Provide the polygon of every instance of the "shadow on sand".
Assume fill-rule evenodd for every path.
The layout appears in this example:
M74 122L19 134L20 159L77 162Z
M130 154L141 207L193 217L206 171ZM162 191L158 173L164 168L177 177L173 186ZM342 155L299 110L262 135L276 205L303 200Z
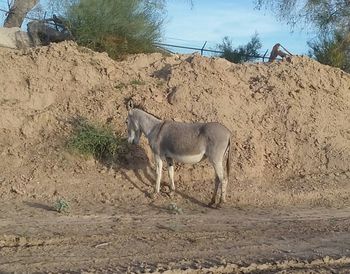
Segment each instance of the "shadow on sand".
M156 176L155 170L152 168L150 163L151 159L149 159L145 151L141 146L134 145L130 147L130 151L120 160L107 163L102 161L99 161L108 168L113 168L117 172L121 174L123 178L124 178L147 197L149 198L153 198L154 188L155 184ZM202 207L206 207L208 205L191 196L177 189L174 194L176 194L192 203ZM165 168L163 171L161 186L167 185L170 190L169 182L165 183L167 177L166 164L165 162ZM128 171L132 171L135 176L130 176ZM152 201L151 204L152 207Z
M56 210L53 206L49 206L45 204L35 202L31 202L25 201L24 204L30 207L38 209L42 209L48 211L56 211Z

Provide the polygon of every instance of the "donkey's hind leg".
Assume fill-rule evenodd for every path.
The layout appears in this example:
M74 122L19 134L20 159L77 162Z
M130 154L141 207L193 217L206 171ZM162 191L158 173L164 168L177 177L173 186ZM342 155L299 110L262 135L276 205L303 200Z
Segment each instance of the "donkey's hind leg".
M227 183L227 179L223 179L221 185L221 195L220 204L224 204L226 201L226 197Z
M220 182L220 181L217 176L215 176L215 180L214 184L215 182L214 192L211 200L209 204L207 205L210 207L212 207L216 202L217 193L219 188Z
M215 171L215 186L214 191L211 202L210 201L209 206L211 206L215 204L216 202L216 198L218 193L219 187L219 185L221 185L221 189L223 189L222 187L224 179L223 178L223 167L221 163L213 163L213 164ZM222 192L221 194L221 198L220 203L222 203Z

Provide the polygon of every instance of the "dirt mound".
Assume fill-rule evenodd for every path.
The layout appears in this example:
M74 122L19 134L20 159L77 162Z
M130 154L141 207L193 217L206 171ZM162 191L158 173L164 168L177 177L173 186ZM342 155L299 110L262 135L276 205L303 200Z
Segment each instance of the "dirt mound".
M66 152L64 144L72 129L72 121L79 116L103 124L110 124L118 131L125 132L126 109L124 104L125 98L132 96L150 112L164 118L182 121L219 121L226 125L233 133L234 146L232 168L234 176L229 186L229 203L262 205L299 203L305 201L322 205L348 202L349 189L347 185L350 178L350 75L340 70L322 65L306 57L293 57L291 61L268 64L233 64L218 58L207 58L196 55L180 55L164 56L160 54L135 55L122 62L114 62L106 54L96 53L69 42L23 51L0 49L0 109L0 146L1 160L0 196L4 198L17 196L50 199L56 195L65 195L78 201L89 198L112 203L127 201L148 202L147 193L152 191L153 175L142 171L149 151L145 141L142 148L128 154L129 163L125 167L116 165L109 169L95 161L81 159ZM194 166L179 166L174 174L179 191L206 203L212 189L213 172L206 163Z

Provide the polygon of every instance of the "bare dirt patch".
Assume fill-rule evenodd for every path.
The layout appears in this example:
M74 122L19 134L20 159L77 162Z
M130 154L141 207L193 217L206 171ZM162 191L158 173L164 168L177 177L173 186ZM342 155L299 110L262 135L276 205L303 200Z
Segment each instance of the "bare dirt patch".
M340 272L348 266L348 243L350 159L350 76L340 70L325 66L305 57L295 57L289 62L235 65L224 60L193 55L165 56L158 54L130 56L126 61L115 62L105 54L95 53L69 42L23 51L0 49L0 170L0 196L2 203L0 210L0 270L4 272L92 272L101 273L152 271L174 273L182 269L191 273L213 272L274 273L294 273L311 270L317 273L330 273L334 269ZM181 121L220 121L233 132L234 149L232 156L233 177L228 187L228 207L219 211L207 209L213 188L213 172L206 162L196 165L178 165L175 170L176 195L172 198L167 195L168 187L166 183L162 185L162 195L156 199L150 198L154 183L150 151L144 139L140 147L134 147L120 159L106 162L73 154L65 146L75 127L75 121L82 118L92 122L113 127L117 132L125 133L126 108L125 99L132 96L137 103L142 103L147 111L163 118ZM71 204L71 212L66 216L53 211L53 203L62 196ZM175 214L168 207L172 203L183 210L183 214Z
M350 217L350 210L296 210L298 212L254 209L246 210L232 208L218 211L213 209L184 207L183 214L175 215L165 209L167 207L146 206L121 208L117 207L95 206L84 212L75 210L68 216L61 215L35 203L28 203L15 206L15 212L7 212L1 220L0 255L0 271L21 273L25 272L76 273L189 273L334 273L350 267L349 233ZM31 214L25 217L23 213Z

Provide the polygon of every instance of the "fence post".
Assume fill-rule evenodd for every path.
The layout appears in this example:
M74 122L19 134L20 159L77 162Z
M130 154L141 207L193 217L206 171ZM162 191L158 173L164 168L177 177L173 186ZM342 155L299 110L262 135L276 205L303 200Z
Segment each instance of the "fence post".
M201 55L203 55L203 52L205 47L207 43L207 42L206 40L201 49Z
M268 53L268 49L267 49L264 54L263 57L263 62L266 62L264 60L267 53Z

